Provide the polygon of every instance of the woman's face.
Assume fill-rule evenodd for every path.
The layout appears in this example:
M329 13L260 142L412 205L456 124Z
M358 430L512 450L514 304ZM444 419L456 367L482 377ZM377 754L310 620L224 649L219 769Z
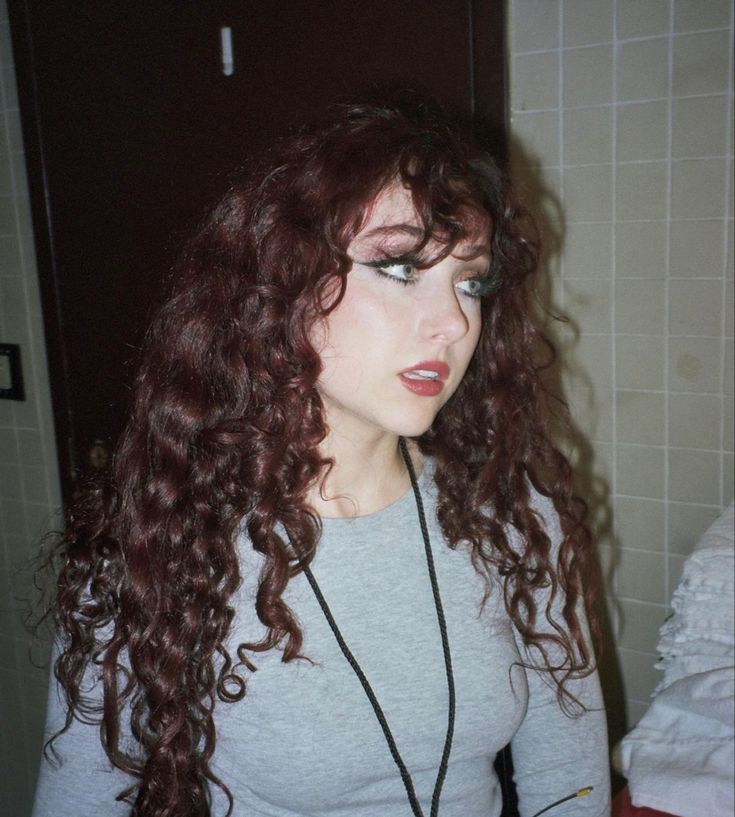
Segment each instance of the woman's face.
M317 386L325 407L330 430L351 440L368 440L382 434L414 436L424 433L461 382L477 344L481 328L481 297L491 291L489 249L484 234L458 244L453 254L424 269L416 269L413 252L423 233L408 191L398 184L385 189L376 199L366 223L347 249L353 261L342 302L313 330L312 339L321 356L323 367ZM434 258L441 245L431 242L421 253L422 258Z

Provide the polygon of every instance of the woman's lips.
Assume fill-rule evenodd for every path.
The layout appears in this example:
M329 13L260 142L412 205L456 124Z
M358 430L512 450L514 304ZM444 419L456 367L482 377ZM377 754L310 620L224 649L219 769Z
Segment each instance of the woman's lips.
M436 396L444 389L444 381L448 378L450 370L447 364L441 361L422 361L400 372L399 377L402 384L410 391L421 396Z

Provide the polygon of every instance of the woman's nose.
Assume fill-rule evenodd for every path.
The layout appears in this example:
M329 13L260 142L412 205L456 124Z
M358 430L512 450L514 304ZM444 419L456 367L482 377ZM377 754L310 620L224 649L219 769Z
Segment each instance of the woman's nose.
M469 328L468 318L463 310L457 292L453 288L435 293L423 301L421 310L419 332L424 339L446 343L452 343L462 338L467 332Z

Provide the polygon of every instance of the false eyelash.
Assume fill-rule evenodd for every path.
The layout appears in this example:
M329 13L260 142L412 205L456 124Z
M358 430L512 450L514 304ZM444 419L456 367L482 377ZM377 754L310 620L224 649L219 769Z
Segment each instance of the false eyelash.
M501 278L495 274L489 274L485 276L480 276L473 280L478 280L482 282L481 292L476 297L482 298L496 293L500 288L502 284Z
M372 268L377 275L405 286L414 284L418 281L415 276L411 278L405 279L384 272L385 269L392 266L405 265L414 268L414 270L419 268L420 263L419 259L411 255L404 255L397 257L389 257L366 262L363 262L365 266Z
M366 266L377 269L380 269L395 265L403 264L412 266L416 268L420 267L421 263L420 259L414 256L408 255L393 257L388 257L371 261L361 262Z
M416 284L416 278L409 279L405 279L394 276L389 274L381 269L381 267L375 266L373 268L375 273L381 277L406 286ZM372 266L371 264L366 266Z
M362 262L365 266L372 268L379 276L406 286L417 283L417 278L405 279L388 274L382 271L391 266L404 264L420 270L421 261L416 256L405 255L393 258L392 257L370 261ZM466 294L470 297L481 299L494 294L499 290L502 284L502 279L496 274L479 275L472 279L482 282L481 291L477 295Z

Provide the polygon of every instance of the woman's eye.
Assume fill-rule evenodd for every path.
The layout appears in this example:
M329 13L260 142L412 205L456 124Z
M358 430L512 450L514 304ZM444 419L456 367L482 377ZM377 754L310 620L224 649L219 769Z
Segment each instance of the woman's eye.
M477 276L460 281L457 285L460 290L471 297L476 298L483 298L499 290L500 282L496 276Z
M416 269L415 265L409 261L401 261L385 260L383 261L370 262L366 265L371 267L380 275L406 284L413 283L416 279L415 273Z

